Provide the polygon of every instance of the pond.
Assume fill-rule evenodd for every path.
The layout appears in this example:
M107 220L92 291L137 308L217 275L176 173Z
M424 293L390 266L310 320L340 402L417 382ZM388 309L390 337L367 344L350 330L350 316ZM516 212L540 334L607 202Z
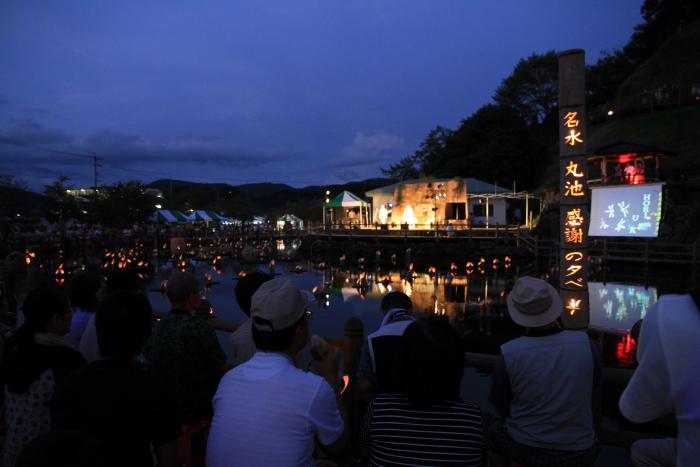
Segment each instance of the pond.
M301 289L315 292L316 302L309 327L312 333L333 338L342 338L345 320L358 317L363 323L365 335L375 331L381 322L380 303L383 296L390 291L401 291L410 296L417 311L445 315L464 338L465 350L478 353L497 354L501 344L520 335L523 329L512 323L507 313L504 299L518 276L530 274L546 277L550 273L538 271L537 264L518 264L507 257L478 258L440 270L430 267L409 267L402 270L393 266L380 269L359 264L350 265L306 260L279 262L273 267L266 263L244 263L234 260L203 261L189 260L185 266L202 280L211 282L205 294L218 318L239 322L247 319L235 301L234 289L241 271L259 270L287 277ZM630 335L630 329L656 302L660 294L659 287L650 282L649 273L639 269L617 267L618 274L611 274L609 268L593 268L589 285L589 334L598 341L603 351L605 366L634 367L636 344ZM169 305L166 298L159 290L163 280L167 280L173 269L172 264L166 263L156 267L149 297L155 310L167 312ZM661 274L658 278L664 293L685 291L691 283L688 274ZM230 357L228 333L218 332L223 347Z

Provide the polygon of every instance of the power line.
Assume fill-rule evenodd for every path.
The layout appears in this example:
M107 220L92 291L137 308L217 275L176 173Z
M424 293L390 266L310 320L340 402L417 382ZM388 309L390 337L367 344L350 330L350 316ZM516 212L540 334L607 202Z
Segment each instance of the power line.
M52 149L46 148L40 146L36 146L1 136L0 137L0 143L10 145L24 147L44 152L64 155L87 158L92 158L93 156L86 154L77 153L66 151Z

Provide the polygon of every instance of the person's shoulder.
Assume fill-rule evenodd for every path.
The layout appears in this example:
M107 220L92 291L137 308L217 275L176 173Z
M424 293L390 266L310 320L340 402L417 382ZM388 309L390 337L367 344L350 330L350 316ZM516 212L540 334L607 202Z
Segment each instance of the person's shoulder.
M312 400L325 397L329 394L334 394L334 391L324 378L309 371L304 371L291 365L278 375L278 383L283 386L289 391L296 393L300 399Z
M526 340L525 336L520 336L515 338L514 338L505 342L500 346L501 350L501 354L502 354L506 351L519 347L521 345L526 342Z
M671 318L683 319L689 316L695 317L698 313L698 308L695 302L691 296L687 294L683 295L665 295L660 297L657 303L657 305L650 310L646 318L655 317L655 315L662 316L666 319Z
M586 343L590 342L590 339L588 335L585 331L575 330L567 330L565 329L558 333L553 335L555 336L559 335L563 339L579 342Z
M248 339L248 338L252 339L252 322L250 318L246 320L233 332L232 332L229 338L231 342L235 342L244 339Z
M482 417L483 413L481 408L477 403L467 402L460 400L456 401L448 401L445 405L446 408L461 412L471 416L475 416Z

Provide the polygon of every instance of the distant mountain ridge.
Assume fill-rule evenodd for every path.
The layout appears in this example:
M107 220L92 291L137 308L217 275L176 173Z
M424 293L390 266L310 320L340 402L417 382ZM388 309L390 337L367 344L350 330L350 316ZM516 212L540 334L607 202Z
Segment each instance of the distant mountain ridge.
M280 183L252 183L237 185L222 183L201 183L167 179L159 179L145 186L161 190L165 196L164 207L176 209L212 209L237 218L249 218L255 215L267 215L272 217L286 213L291 213L308 220L321 220L322 206L328 190L331 197L346 190L364 198L364 192L393 183L392 179L374 178L368 180L349 182L345 184L319 185L296 188Z

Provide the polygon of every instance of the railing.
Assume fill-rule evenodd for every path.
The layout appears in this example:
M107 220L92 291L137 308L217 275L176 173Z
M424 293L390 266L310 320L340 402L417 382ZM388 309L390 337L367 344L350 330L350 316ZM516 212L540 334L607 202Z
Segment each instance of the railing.
M590 241L589 246L590 255L600 257L604 260L632 262L647 264L656 263L696 265L700 260L697 241L692 243L672 243L659 241L655 239L643 240L623 240L602 238Z
M339 237L406 238L464 238L493 239L512 237L516 238L530 231L522 226L511 225L507 226L479 227L460 225L450 225L416 224L396 226L379 226L354 224L350 225L344 224L331 224L310 229L309 233L313 235Z

